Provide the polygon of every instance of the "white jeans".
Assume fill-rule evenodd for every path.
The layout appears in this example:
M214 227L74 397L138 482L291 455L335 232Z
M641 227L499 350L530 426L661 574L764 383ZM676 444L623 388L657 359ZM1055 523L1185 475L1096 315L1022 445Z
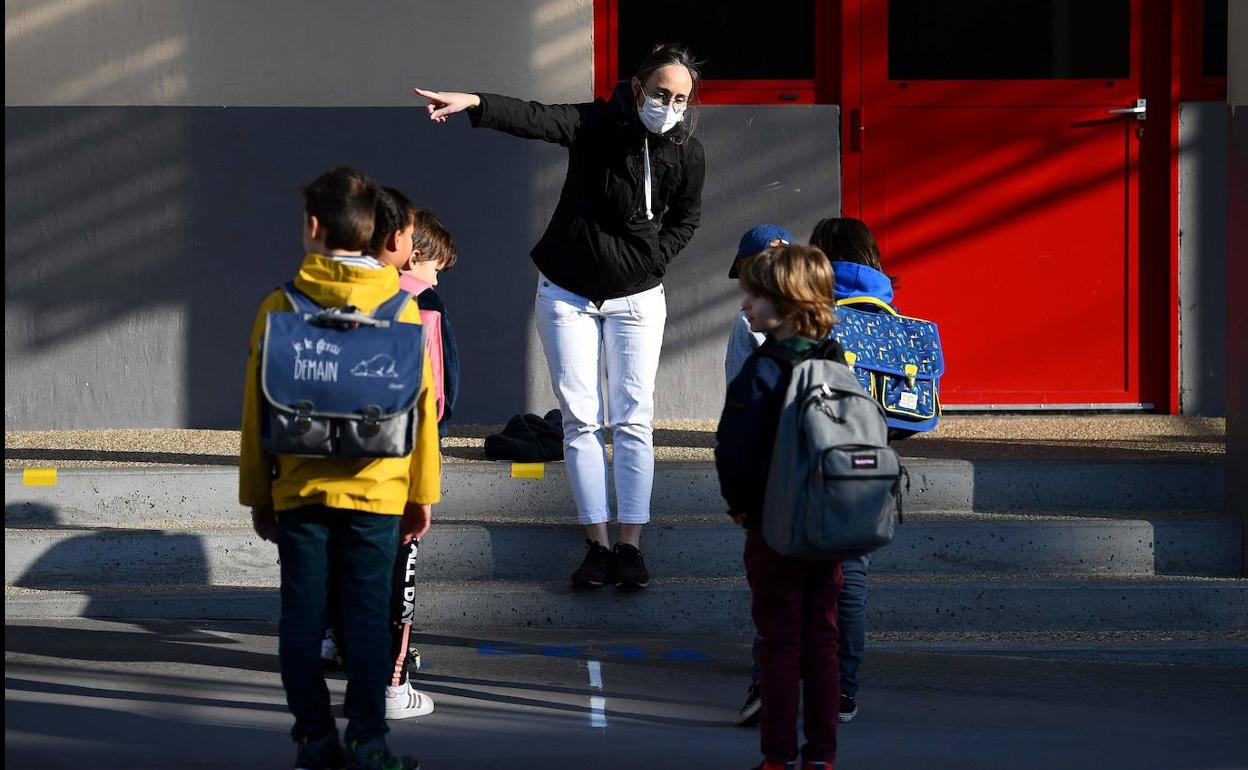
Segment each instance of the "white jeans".
M596 305L586 298L562 288L539 274L535 311L540 336L563 417L565 459L580 523L587 525L610 521L605 433L609 418L614 448L613 466L619 523L642 524L649 522L654 466L652 429L654 388L667 312L663 286ZM607 392L604 400L601 369L605 361Z

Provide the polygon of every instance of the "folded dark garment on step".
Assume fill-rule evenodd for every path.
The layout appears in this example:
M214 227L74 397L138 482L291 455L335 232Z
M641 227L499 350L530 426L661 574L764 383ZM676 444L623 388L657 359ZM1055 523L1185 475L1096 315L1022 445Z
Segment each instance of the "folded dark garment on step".
M554 408L543 417L533 414L515 415L507 424L501 433L487 436L485 440L485 452L488 458L495 460L506 460L516 462L544 462L559 461L563 459L563 441L562 418L560 410Z

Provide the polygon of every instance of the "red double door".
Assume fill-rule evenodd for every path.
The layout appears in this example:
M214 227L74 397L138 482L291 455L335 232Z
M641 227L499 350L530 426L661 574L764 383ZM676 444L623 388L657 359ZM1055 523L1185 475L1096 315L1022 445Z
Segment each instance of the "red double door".
M857 68L846 66L844 155L846 215L864 218L878 238L888 273L898 276L896 302L905 313L938 321L947 362L942 399L947 406L1165 406L1167 326L1147 320L1167 316L1165 292L1141 285L1140 149L1155 130L1163 141L1166 115L1143 110L1141 0L860 0L846 3L846 39L860 33ZM1157 260L1157 248L1143 251Z

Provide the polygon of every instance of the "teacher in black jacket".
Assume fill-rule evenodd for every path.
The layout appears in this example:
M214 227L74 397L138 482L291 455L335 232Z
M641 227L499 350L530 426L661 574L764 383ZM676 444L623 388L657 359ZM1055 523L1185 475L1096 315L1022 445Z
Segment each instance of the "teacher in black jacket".
M497 95L415 90L429 101L430 119L442 123L453 113L467 110L473 126L493 128L521 137L558 143L569 149L569 166L559 201L545 233L530 253L539 270L535 307L538 328L563 416L565 456L580 523L586 527L588 552L571 580L578 587L595 588L611 582L632 591L646 587L650 577L639 548L642 526L649 521L654 464L652 434L654 386L667 311L662 281L670 261L687 245L699 223L704 171L704 150L693 132L693 103L699 79L699 65L683 47L662 44L651 51L629 82L620 84L609 99L579 104L549 105ZM608 490L605 430L608 418L613 432L613 466L619 525L618 543L611 550L607 524L612 518ZM600 372L605 363L607 393L602 392Z

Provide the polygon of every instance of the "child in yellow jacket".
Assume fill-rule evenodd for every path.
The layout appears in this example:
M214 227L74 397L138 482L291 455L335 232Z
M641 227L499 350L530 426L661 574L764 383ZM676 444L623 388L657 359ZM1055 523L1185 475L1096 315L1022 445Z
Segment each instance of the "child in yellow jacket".
M424 359L413 452L408 457L371 459L317 458L266 454L261 445L260 347L269 312L293 310L283 291L276 290L261 305L253 328L245 381L240 462L240 503L252 508L253 524L259 537L277 543L281 562L280 668L289 707L296 720L291 734L299 746L295 766L311 768L414 768L414 760L392 756L385 741L384 690L391 667L389 617L391 576L399 543L421 537L429 530L432 505L440 500L440 466L435 389L427 351L412 351ZM373 234L379 186L357 170L344 167L323 174L304 187L305 209L303 236L306 254L294 281L297 288L324 308L353 305L368 314L399 292L398 273L365 254ZM328 590L340 592L347 646L353 651L347 660L346 754L344 759L321 666L320 649L327 618ZM412 301L398 318L402 322L420 324L420 309ZM393 234L399 252L405 237L410 251L412 227Z

